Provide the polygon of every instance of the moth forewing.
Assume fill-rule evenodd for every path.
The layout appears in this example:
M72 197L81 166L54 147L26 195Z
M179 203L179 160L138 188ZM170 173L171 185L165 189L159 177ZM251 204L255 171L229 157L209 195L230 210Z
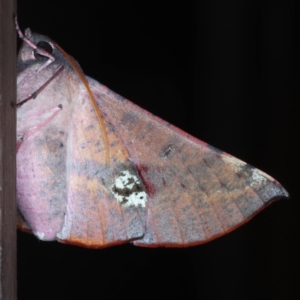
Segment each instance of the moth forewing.
M289 196L283 187L271 177L241 161L195 138L142 109L90 78L85 79L64 51L49 39L27 31L27 37L31 42L25 41L18 56L18 86L17 173L18 207L30 229L39 239L54 240L89 247L99 248L133 241L136 245L151 247L164 246L179 247L204 243L228 232L245 222L276 198ZM31 43L38 44L43 40L53 47L50 54L40 58L43 49L37 53ZM19 218L20 228L27 228L23 220Z

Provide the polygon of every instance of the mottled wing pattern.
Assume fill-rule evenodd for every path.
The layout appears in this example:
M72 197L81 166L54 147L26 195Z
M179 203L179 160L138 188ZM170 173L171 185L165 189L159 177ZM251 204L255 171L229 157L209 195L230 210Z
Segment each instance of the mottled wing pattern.
M246 221L276 198L288 195L281 185L275 180L263 172L226 153L222 152L195 138L146 111L108 89L94 80L90 80L90 84L99 104L101 110L118 130L120 136L138 170L146 189L148 195L146 232L143 238L133 241L135 245L151 247L162 246L188 246L203 243L229 232Z
M278 182L266 174L233 157L206 144L147 112L92 79L88 79L105 123L109 147L105 149L104 136L87 91L75 70L66 54L45 36L33 34L28 29L25 35L37 45L40 41L52 43L54 62L35 57L32 43L23 43L18 59L18 104L29 96L30 100L18 106L17 147L17 182L18 208L22 214L18 215L18 227L25 231L31 230L40 240L57 240L61 242L99 248L132 241L135 245L151 247L162 246L180 247L203 243L229 232L249 219L273 200L288 194ZM110 162L105 161L109 150Z
M59 241L90 247L102 247L119 244L142 237L145 231L145 205L134 203L129 203L130 189L120 186L122 179L127 180L137 178L139 184L137 194L140 198L144 189L136 169L130 158L127 150L109 122L105 120L105 125L110 145L110 164L106 165L105 156L106 152L103 141L100 125L89 97L82 93L77 95L72 116L72 121L68 129L69 138L67 147L68 151L67 160L68 170L67 174L68 190L68 198L65 218L62 230L58 235ZM142 200L146 201L146 197Z
M17 130L17 197L19 213L17 224L20 229L26 231L30 230L41 240L58 240L62 242L97 248L124 243L142 237L145 232L145 219L147 197L144 186L126 148L109 120L104 120L109 142L110 164L106 163L106 151L100 125L90 98L80 90L86 91L76 72L62 54L54 47L53 52L56 60L45 67L46 59L35 59L32 47L24 43L19 53L18 66L18 104L31 95L35 96L17 108L18 123ZM50 40L44 36L34 34L29 36L36 43Z

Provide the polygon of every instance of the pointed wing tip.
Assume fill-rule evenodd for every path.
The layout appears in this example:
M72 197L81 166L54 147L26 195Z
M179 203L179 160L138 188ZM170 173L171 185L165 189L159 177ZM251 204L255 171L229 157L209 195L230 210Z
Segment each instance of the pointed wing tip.
M279 195L280 198L284 198L289 199L290 197L290 196L286 189L281 185L280 185L282 193L283 194Z
M275 198L279 200L282 199L290 199L290 196L288 192L283 188L282 189L282 193Z
M274 185L271 188L271 195L272 195L269 200L270 201L282 199L284 198L289 199L290 197L290 196L287 190L277 181L273 182Z

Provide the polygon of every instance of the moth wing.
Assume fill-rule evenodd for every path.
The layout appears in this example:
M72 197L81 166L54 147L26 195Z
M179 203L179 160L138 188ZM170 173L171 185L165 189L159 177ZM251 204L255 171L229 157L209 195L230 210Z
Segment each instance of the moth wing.
M145 232L145 207L144 202L139 203L131 202L133 196L143 198L144 194L142 185L137 171L133 163L130 159L129 154L118 135L114 131L114 127L105 120L105 125L110 145L110 164L106 165L106 152L99 122L89 97L83 93L74 94L75 100L72 115L72 121L68 129L67 160L67 185L68 195L66 211L62 229L57 235L60 242L98 248L119 244L142 237ZM135 194L131 195L132 189L133 185L135 189Z
M277 181L263 172L228 154L218 150L178 129L113 92L106 87L89 78L89 82L101 111L107 116L123 141L137 169L146 189L148 199L146 207L147 209L146 232L143 237L133 242L135 245L148 247L165 246L177 247L194 245L206 242L229 232L249 219L276 198L283 197L288 197L288 193Z

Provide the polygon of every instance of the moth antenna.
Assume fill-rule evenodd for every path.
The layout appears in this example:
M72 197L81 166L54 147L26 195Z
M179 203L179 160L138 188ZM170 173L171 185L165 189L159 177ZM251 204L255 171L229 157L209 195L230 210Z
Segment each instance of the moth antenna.
M83 73L72 58L59 46L56 43L55 45L59 50L66 58L78 74L86 89L88 93L93 105L98 118L103 136L106 152L106 163L108 167L110 164L110 152L107 135L106 128L100 111L97 105L96 101L87 81L84 74Z

